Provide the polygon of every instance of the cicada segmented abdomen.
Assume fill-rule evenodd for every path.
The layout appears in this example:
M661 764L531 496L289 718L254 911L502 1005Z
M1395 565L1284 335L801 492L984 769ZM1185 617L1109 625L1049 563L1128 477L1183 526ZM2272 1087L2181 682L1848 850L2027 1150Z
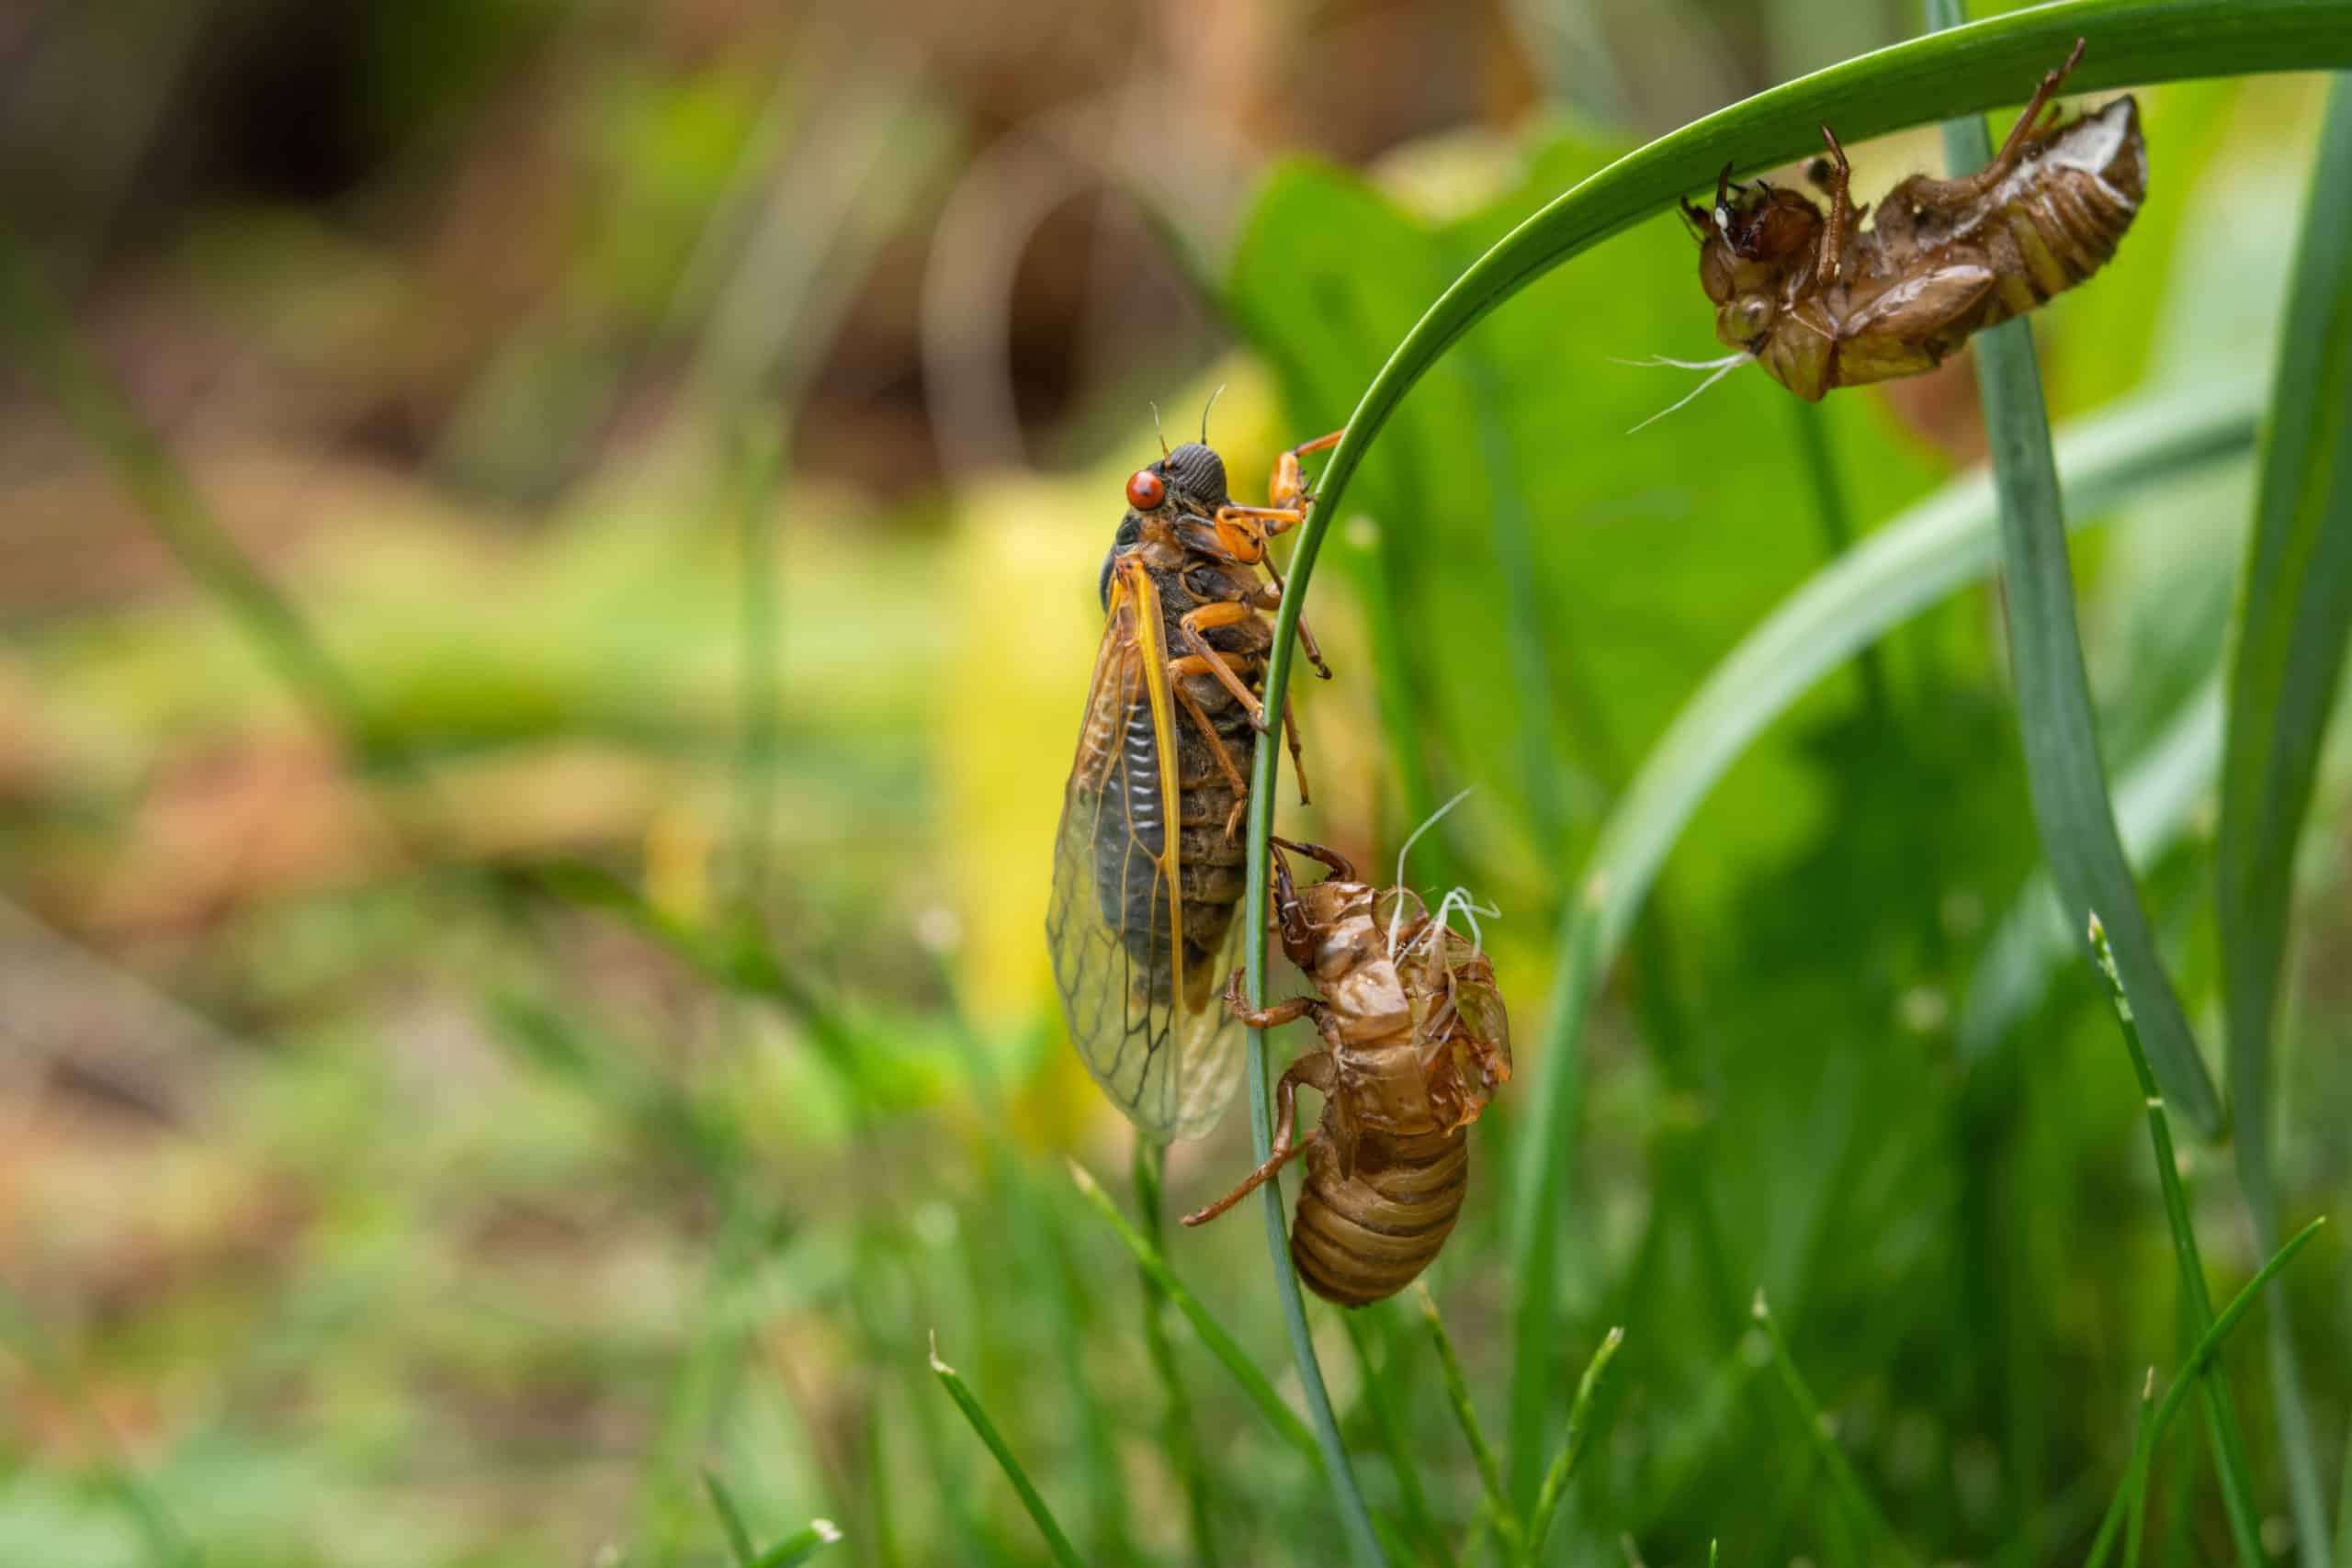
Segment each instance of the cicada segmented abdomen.
M1466 1190L1469 1142L1464 1129L1399 1135L1366 1129L1359 1138L1354 1172L1342 1175L1337 1150L1325 1139L1308 1148L1308 1174L1297 1198L1291 1240L1292 1258L1302 1278L1316 1293L1340 1305L1361 1306L1384 1299L1411 1282L1435 1259L1457 1220Z

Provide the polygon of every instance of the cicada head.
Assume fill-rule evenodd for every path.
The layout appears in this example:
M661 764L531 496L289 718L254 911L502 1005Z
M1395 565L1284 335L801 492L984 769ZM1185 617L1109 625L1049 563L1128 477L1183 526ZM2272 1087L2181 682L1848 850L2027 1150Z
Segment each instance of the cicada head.
M1701 240L1701 283L1717 309L1717 337L1727 346L1759 353L1785 299L1815 265L1824 216L1816 206L1801 193L1760 183L1734 186L1727 165L1719 178L1715 202L1710 210L1685 204L1683 209Z

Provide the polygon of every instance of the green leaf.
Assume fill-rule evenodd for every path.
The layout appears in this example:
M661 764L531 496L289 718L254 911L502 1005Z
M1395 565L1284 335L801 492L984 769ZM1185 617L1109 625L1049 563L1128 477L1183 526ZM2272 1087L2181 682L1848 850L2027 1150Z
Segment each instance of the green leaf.
M2270 1152L2273 1040L2296 854L2352 631L2352 78L2337 77L2331 92L2280 335L2232 657L2215 873L2232 1102L2237 1112L2236 1164L2260 1248L2274 1247L2281 1224ZM2330 1537L2309 1407L2283 1302L2268 1321L2280 1437L2302 1561L2324 1564Z

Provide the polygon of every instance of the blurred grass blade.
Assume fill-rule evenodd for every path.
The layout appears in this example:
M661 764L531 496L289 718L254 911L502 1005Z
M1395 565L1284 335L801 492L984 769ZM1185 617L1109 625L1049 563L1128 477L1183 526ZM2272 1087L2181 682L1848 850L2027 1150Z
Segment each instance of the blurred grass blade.
M817 1555L827 1547L842 1540L842 1532L828 1519L817 1518L800 1530L782 1540L755 1560L752 1568L796 1568Z
M1589 1439L1592 1405L1625 1336L1622 1326L1612 1326L1587 1366L1569 1415L1566 1432L1559 1450L1544 1478L1527 1530L1527 1551L1531 1562L1540 1560L1543 1548L1569 1483L1574 1479Z
M702 1472L705 1484L739 1568L753 1568L757 1555L748 1530L733 1500L716 1472L706 1467Z
M1064 1568L1084 1568L1075 1548L975 1396L954 1368L944 1361L938 1354L934 1336L929 1357L929 1365L975 1431L994 1457L1046 1541L1055 1562Z
M1853 1470L1826 1416L1800 1373L1761 1288L1755 1296L1752 1315L1768 1338L1773 1363L1796 1409L1810 1443L1830 1472L1835 1486L1849 1515L1866 1530L1883 1538L1896 1561L1914 1564L1917 1561Z
M1575 1049L1597 978L1607 972L1674 843L1709 791L1752 742L1831 670L1910 616L1992 570L1996 508L1989 479L1980 472L1954 481L1888 522L1807 581L1720 662L1652 748L1600 831L1584 874L1590 897L1566 931L1553 1002L1533 1051L1533 1111L1517 1159L1512 1206L1519 1295L1510 1443L1513 1496L1532 1496L1552 1401L1550 1363L1556 1337L1555 1263L1578 1085ZM2221 387L2134 403L2069 428L2058 444L2075 517L2095 518L2114 502L2253 449L2257 407L2251 387Z
M613 915L718 985L767 1000L801 1029L854 1098L865 1099L870 1092L860 1040L839 1012L786 971L759 934L739 923L729 932L691 927L669 915L607 872L585 864L560 863L540 868L537 879L547 891L568 902Z
M2021 317L1976 334L1972 344L1998 503L2008 646L2031 804L2042 848L2064 908L2106 910L2117 959L2139 1000L2151 1061L2169 1098L2202 1137L2217 1140L2228 1121L2162 960L2126 857L2109 798L2079 635L2065 519L2030 318ZM1993 159L1993 146L1984 119L1973 114L1944 126L1947 168L1956 174L1981 169ZM1959 0L1932 0L1929 16L1957 19Z
M2260 1298L2265 1288L2309 1242L2326 1222L2324 1216L2312 1220L2282 1247L2230 1302L2199 1337L2145 1427L2144 1440L2136 1444L2131 1468L2110 1503L2086 1563L2087 1568L2101 1568L2134 1485L2143 1478L2148 1460L2190 1388L2206 1381L2200 1375L2211 1365L2225 1339Z
M1515 1559L1523 1556L1527 1549L1524 1530L1504 1493L1499 1465L1480 1425L1455 1351L1434 1299L1425 1283L1417 1283L1421 1309L1441 1368L1444 1386L1480 1477L1486 1508L1506 1554Z
M2352 632L2352 76L2337 76L2330 92L2285 310L2235 625L2215 871L2231 1098L2236 1119L2236 1165L2260 1250L2274 1247L2281 1223L2271 1152L2271 1066L2296 855ZM2267 1323L2278 1427L2301 1562L2326 1568L2331 1538L2311 1416L2283 1297Z
M775 504L784 472L784 434L772 420L746 419L741 433L734 480L739 574L739 703L731 882L741 919L749 929L757 930L766 893L780 744L778 534L782 525Z
M1145 1271L1192 1324L1205 1348L1228 1370L1245 1395L1281 1437L1319 1469L1324 1460L1314 1435L1284 1402L1239 1346L1170 1269L1163 1258L1128 1222L1090 1173L1073 1160L1070 1164L1072 1179L1086 1200L1102 1214Z
M2117 963L2099 914L2089 915L2086 935L2110 993L2126 1048L2144 1099L2150 1139L2190 1325L2202 1338L2215 1320L2168 1124L2167 1104L2161 1093L2137 1025L2135 1000ZM2258 1563L2267 1561L2260 1541L2260 1517L2245 1443L2223 1370L2217 1359L2207 1368L2203 1382L2218 1481L2241 1562Z
M1193 1428L1189 1396L1167 1330L1165 1313L1168 1296L1149 1271L1141 1269L1143 1318L1147 1348L1161 1386L1166 1406L1161 1431L1169 1460L1185 1496L1187 1523L1194 1559L1203 1565L1216 1562L1204 1463ZM1156 1252L1163 1250L1162 1213L1164 1146L1139 1138L1135 1141L1133 1180L1146 1239Z

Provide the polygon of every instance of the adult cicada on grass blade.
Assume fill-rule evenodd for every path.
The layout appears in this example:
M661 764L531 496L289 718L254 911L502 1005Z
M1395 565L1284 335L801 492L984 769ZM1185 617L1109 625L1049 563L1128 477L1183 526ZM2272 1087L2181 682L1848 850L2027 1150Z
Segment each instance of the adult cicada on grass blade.
M1241 827L1257 739L1266 724L1261 690L1283 582L1267 557L1268 538L1301 523L1309 500L1298 459L1337 442L1338 433L1287 452L1277 463L1267 508L1233 504L1222 459L1204 443L1186 443L1128 479L1125 512L1102 569L1099 589L1106 616L1057 837L1046 934L1071 1038L1091 1074L1148 1139L1202 1136L1216 1124L1235 1087L1238 1031L1217 989L1237 956L1242 929L1234 917L1244 882ZM1301 645L1320 675L1329 674L1303 623ZM1293 759L1300 760L1295 721L1284 714Z
M1827 214L1798 191L1758 182L1735 187L1724 171L1712 209L1682 208L1700 237L1702 283L1715 306L1719 341L1762 363L1776 380L1811 401L1838 388L1915 375L1934 368L1973 333L2030 311L2088 277L2111 257L2145 197L2147 164L2135 101L2127 95L2073 120L2037 126L2043 110L2084 52L2080 39L2065 62L2047 75L1994 160L1975 175L1948 180L1913 175L1890 189L1867 231L1850 197L1849 162L1827 125L1821 128L1830 156L1817 161L1810 175L1830 197Z

